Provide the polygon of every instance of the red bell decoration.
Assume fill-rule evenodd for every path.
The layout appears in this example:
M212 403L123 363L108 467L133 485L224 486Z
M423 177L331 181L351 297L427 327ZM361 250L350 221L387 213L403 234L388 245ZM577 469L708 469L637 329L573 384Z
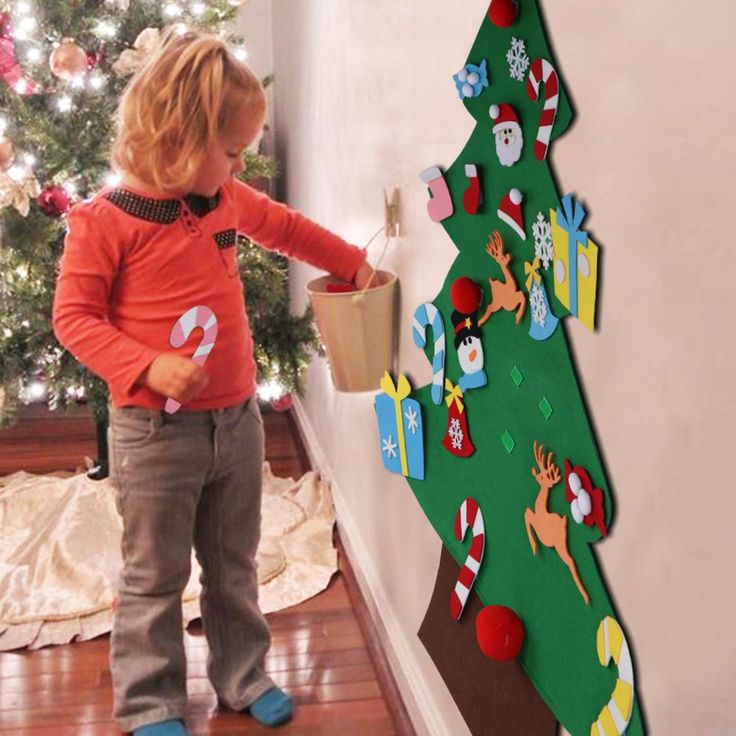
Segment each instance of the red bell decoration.
M518 15L518 2L515 0L491 0L490 6L488 12L489 20L498 27L505 28L510 26L515 22Z
M510 661L517 657L522 647L524 636L523 624L515 612L510 608L504 606L494 605L484 607L476 617L476 634L479 646L484 655L496 661Z
M64 188L54 185L52 185L45 188L38 197L38 204L43 213L50 217L59 217L67 213L70 207L70 199Z

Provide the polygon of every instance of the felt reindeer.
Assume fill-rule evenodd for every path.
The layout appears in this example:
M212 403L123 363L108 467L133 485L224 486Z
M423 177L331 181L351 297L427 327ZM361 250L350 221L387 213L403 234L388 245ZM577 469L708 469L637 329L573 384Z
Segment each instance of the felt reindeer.
M502 237L497 230L489 236L489 241L486 247L487 253L500 265L505 281L489 279L491 291L491 301L482 318L477 323L481 327L490 317L494 313L502 309L513 312L518 309L515 322L518 324L522 318L526 307L526 296L518 289L516 281L508 266L511 259L510 254L504 252Z
M540 490L535 502L534 510L527 508L524 515L526 527L533 554L537 555L537 545L534 532L544 546L554 548L561 559L567 566L586 604L590 602L589 596L579 576L575 562L568 549L567 540L567 529L568 517L549 512L547 507L550 490L561 480L560 469L552 461L553 454L551 451L545 458L543 445L539 446L535 441L534 446L535 459L539 467L539 473L533 467L531 472L539 484Z

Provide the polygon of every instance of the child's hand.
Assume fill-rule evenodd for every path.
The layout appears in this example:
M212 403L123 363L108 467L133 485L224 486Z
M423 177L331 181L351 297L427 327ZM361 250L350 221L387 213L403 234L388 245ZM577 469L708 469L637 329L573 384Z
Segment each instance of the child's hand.
M153 391L167 397L171 397L181 404L186 404L195 398L205 389L209 382L209 376L205 369L193 361L174 352L168 352L158 356L141 376L138 382L143 384Z
M370 281L370 288L373 288L388 283L389 277L384 273L376 271L365 261L359 267L353 279L353 282L358 290L363 290Z

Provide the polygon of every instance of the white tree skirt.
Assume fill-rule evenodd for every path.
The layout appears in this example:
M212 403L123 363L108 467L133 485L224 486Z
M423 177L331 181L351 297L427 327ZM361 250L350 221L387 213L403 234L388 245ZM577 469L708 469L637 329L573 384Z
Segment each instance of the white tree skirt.
M92 481L83 473L62 478L57 475L34 475L22 471L0 478L0 651L26 647L33 650L47 645L87 640L112 630L112 605L121 564L120 541L123 525L115 505L115 490L108 480ZM337 556L332 541L334 515L329 484L313 471L296 480L275 477L267 462L263 468L262 537L258 552L259 603L265 614L300 603L324 590L337 567ZM185 623L199 617L200 568L192 552L192 573L182 598Z

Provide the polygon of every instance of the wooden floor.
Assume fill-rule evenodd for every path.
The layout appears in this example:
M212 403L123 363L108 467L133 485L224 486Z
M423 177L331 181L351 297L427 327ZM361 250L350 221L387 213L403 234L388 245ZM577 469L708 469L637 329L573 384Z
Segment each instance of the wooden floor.
M205 675L207 647L199 622L192 623L185 635L188 664L187 685L190 699L185 722L195 736L279 734L298 736L415 736L390 674L352 572L338 539L340 570L324 593L299 605L267 616L274 640L265 665L272 678L294 696L297 706L295 720L276 731L257 726L248 716L217 709L215 695ZM0 736L121 736L111 717L112 690L108 659L109 634L88 642L78 642L34 651L0 652ZM21 421L13 428L0 431L0 476L20 470L37 473L81 470L85 456L96 457L94 426L81 406L67 417L54 416L43 408L24 409ZM310 468L292 418L289 413L265 412L266 456L276 475L299 477Z

